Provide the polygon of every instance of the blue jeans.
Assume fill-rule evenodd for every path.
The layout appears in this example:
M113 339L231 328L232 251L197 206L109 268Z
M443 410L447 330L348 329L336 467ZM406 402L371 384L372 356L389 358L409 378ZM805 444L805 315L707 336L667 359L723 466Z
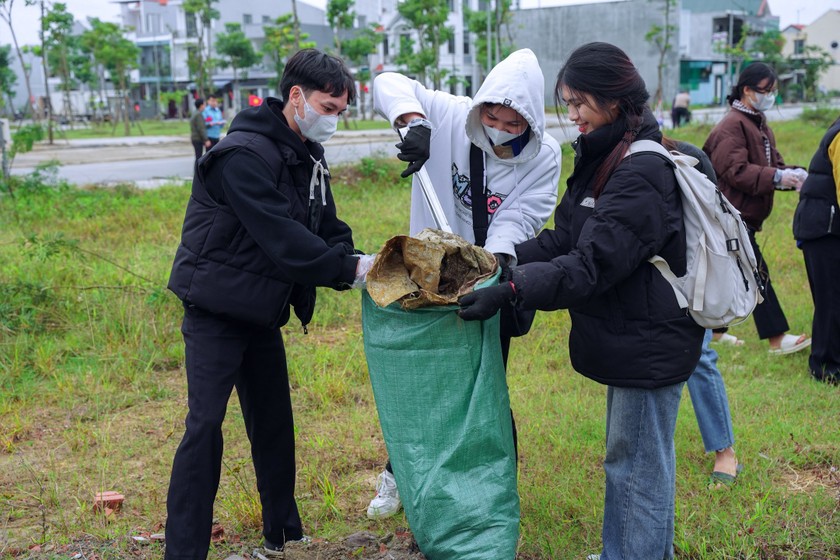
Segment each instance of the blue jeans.
M676 464L674 444L674 433L683 385L680 383L657 389L644 389L607 387L607 428L605 469L606 487L602 536L603 544L601 560L669 560L673 558Z
M700 359L693 373L687 382L687 386L703 441L706 452L719 451L734 445L734 437L727 395L722 376L716 365L718 357L717 352L709 346L713 331L707 330L704 338Z

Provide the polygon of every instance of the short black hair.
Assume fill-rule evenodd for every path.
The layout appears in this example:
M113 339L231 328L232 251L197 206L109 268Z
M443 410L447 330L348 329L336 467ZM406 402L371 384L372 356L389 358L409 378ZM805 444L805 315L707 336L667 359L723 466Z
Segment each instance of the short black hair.
M206 102L205 101L203 98L196 98L194 104L195 102L195 108L197 109Z
M207 97L208 101L210 99L218 99L218 96L213 94L209 94Z
M306 92L318 90L329 93L336 98L346 92L348 97L348 105L355 100L355 81L349 70L341 59L315 49L310 48L299 51L288 60L280 83L280 92L283 100L288 100L291 88L296 85L301 87Z

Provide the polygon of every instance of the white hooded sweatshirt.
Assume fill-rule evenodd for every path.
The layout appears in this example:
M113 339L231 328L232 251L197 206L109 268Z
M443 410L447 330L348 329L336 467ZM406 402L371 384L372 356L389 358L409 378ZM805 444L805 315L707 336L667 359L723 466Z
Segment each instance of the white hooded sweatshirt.
M473 99L427 89L418 82L396 73L382 73L374 81L374 108L394 126L401 116L410 113L422 113L432 124L430 157L425 166L449 223L456 234L471 242L475 241L472 223L469 158L471 142L483 150L485 169L485 190L488 202L489 227L485 247L490 252L515 256L514 246L536 235L549 219L557 200L561 155L559 143L545 132L544 78L534 53L527 48L513 53L493 68ZM528 143L518 155L509 159L498 158L481 124L480 109L483 103L501 104L515 109L530 125L531 134ZM424 201L417 177L413 178L410 226L411 236L428 227L437 227Z

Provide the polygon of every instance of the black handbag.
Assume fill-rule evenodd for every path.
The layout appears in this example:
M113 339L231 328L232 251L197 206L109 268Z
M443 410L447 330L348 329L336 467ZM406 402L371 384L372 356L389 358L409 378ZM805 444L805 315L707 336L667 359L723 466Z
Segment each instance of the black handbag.
M484 153L475 144L471 144L470 155L470 182L473 225L476 246L484 247L486 241L489 221L487 207L487 195L484 183ZM509 303L502 306L500 313L500 337L517 337L527 334L530 329L536 314L536 310L524 310Z

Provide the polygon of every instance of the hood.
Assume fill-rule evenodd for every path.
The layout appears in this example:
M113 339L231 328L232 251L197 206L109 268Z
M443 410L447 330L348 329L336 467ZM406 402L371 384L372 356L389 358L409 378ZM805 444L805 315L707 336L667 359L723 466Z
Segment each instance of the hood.
M304 142L289 126L282 112L284 104L281 100L273 97L268 97L258 107L250 107L239 112L234 118L227 133L240 132L258 133L292 149L302 161L308 161L311 153L318 160L323 153L323 149L320 144L308 141Z
M516 164L525 162L533 158L540 152L545 125L544 77L534 53L529 49L522 49L514 52L494 67L486 78L473 99L473 104L466 121L466 133L470 140L484 151L487 155L504 163ZM527 144L520 154L510 159L501 159L495 154L482 126L480 118L480 106L485 103L503 104L515 110L526 119L531 129L531 136Z

